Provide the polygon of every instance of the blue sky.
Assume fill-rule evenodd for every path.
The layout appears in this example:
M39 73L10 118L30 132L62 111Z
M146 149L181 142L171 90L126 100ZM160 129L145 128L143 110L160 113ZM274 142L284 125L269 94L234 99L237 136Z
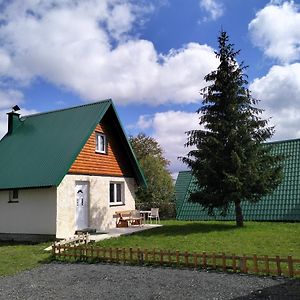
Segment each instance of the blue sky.
M0 136L6 132L6 113L15 103L21 107L23 115L74 106L111 97L116 105L123 124L128 134L146 133L156 138L162 146L166 156L171 162L170 171L175 174L185 167L177 160L178 156L186 154L188 150L183 147L186 138L184 131L197 128L198 116L194 113L201 104L200 89L206 85L202 78L219 64L213 53L217 46L217 36L221 28L227 31L236 48L241 50L240 59L248 65L249 86L254 96L262 100L259 106L265 109L264 117L273 117L269 123L276 126L275 140L300 137L300 1L228 0L91 0L82 1L60 0L39 1L35 0L13 1L0 0Z

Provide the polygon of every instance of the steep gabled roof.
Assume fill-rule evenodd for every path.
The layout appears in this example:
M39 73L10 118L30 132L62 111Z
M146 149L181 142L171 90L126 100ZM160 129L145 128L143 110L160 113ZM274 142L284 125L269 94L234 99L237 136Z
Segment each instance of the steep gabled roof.
M288 140L269 143L272 147L273 154L283 154L286 158L283 165L283 170L284 178L282 183L269 195L265 197L255 205L248 202L242 202L243 215L246 220L293 221L300 221L300 139ZM214 217L208 216L207 212L202 210L200 204L188 202L189 194L196 189L196 183L190 171L179 172L175 185L176 195L176 199L177 219L182 220L234 220L235 217L233 204L230 208L228 215L224 217L217 215Z
M122 137L122 142L128 155L129 163L131 164L135 173L138 183L146 185L145 180L125 133L120 122L113 104L111 100L105 100L100 102L49 112L26 116L21 118L21 122L15 127L12 134L4 136L0 143L0 189L58 186L63 178L66 174L97 125L102 119L108 110L112 110L115 117L115 122L119 123L118 129Z

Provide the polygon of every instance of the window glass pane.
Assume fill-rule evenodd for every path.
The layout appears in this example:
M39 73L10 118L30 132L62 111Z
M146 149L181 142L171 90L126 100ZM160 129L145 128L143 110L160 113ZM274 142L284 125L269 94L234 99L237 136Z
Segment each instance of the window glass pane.
M112 183L110 183L110 202L114 202L114 184Z
M18 199L18 190L14 189L12 195L13 200L14 199Z
M122 202L121 191L121 184L116 184L117 192L117 202Z
M101 152L105 152L105 139L104 135L100 135L100 150Z
M96 136L96 150L99 151L100 149L100 136L98 133Z

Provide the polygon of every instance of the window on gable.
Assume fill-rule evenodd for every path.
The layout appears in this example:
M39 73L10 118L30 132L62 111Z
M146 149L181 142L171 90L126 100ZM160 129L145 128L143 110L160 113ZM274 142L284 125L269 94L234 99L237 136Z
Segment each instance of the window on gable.
M12 203L17 203L19 202L18 198L19 200L19 190L17 189L12 189L14 190L10 190L9 193L9 201L7 202Z
M124 183L120 182L110 182L109 199L110 205L123 205L124 203Z
M96 152L101 153L107 153L107 142L106 135L105 135L102 133L96 133Z

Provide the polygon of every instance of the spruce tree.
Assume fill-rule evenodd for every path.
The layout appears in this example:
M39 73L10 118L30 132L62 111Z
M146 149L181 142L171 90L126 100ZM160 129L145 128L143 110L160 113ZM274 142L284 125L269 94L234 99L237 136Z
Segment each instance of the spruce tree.
M240 51L235 51L226 32L222 31L218 38L219 50L215 53L220 62L218 69L206 75L204 79L209 85L201 90L203 100L202 105L197 112L200 116L200 125L204 126L204 130L199 129L187 132L188 138L186 145L194 147L182 160L190 167L199 187L190 196L190 201L199 203L213 216L218 210L221 215L226 215L231 203L235 204L236 226L243 226L243 215L241 205L241 201L257 202L264 196L272 192L281 181L282 176L281 157L277 155L272 155L271 147L264 143L268 139L274 134L274 127L268 127L268 121L261 117L263 110L256 107L259 101L253 98L247 87L247 78L244 72L247 67L242 63L238 64L236 59Z

